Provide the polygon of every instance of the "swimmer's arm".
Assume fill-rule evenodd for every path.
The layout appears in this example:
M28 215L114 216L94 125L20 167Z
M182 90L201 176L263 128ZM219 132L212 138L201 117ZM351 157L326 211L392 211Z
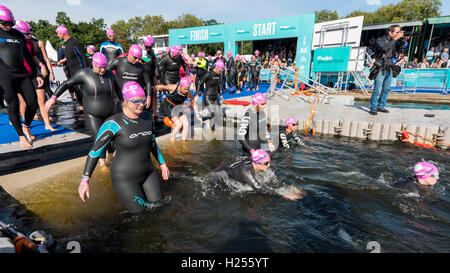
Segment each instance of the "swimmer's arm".
M121 128L115 121L109 120L104 123L100 128L95 142L89 153L86 161L84 170L83 175L89 177L91 176L100 157L102 153L106 148L108 143L117 135Z
M57 98L63 94L63 93L74 85L83 83L84 74L85 74L83 70L80 70L67 80L65 81L57 88L52 97L54 97L53 96Z
M144 68L143 75L144 81L146 85L146 90L145 90L147 98L149 95L150 97L151 92L151 88L152 88L150 79L149 75L145 70Z
M181 59L181 64L187 75L188 76L190 76L190 71L183 57L181 56L180 55Z
M165 56L164 56L159 63L158 68L159 66L159 70L163 83L165 83L164 77L165 75L165 71L166 61L167 63Z
M198 115L199 115L197 104L195 102L193 95L191 91L190 90L187 94L187 96L190 100L195 114Z
M294 132L292 134L293 139L296 141L299 146L306 146L306 145L297 134L298 133Z
M120 86L117 80L117 79L113 73L112 74L112 78L114 91L116 95L119 99L121 101L123 101L123 94L122 94Z
M210 72L207 72L206 74L201 77L199 83L198 81L198 86L200 86L204 84L209 77L210 76Z
M117 67L118 62L119 64L119 60L120 59L116 58L112 60L111 61L108 65L106 69L112 71L114 71Z
M166 85L156 85L155 88L156 90L160 90L162 89L166 90L170 93L171 93L175 92L177 85L175 84L170 84Z
M155 135L153 135L152 146L151 148L153 156L157 159L160 165L164 164L165 162L165 161L159 148L158 144L157 144Z
M248 112L242 118L239 126L238 137L239 141L243 147L245 151L251 151L252 148L250 146L245 138L248 132L249 124L249 120L250 120Z

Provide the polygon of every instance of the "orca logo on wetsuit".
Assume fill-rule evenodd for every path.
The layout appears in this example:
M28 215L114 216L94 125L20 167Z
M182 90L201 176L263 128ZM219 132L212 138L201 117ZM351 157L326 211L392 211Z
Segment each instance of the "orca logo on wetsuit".
M287 137L283 132L281 135L280 133L280 137L282 141L283 147L287 148L291 148L290 147L288 143Z
M245 135L247 132L247 130L249 123L250 118L248 117L243 117L241 121L241 123L239 131L239 135Z
M144 131L146 132L141 132L134 134L130 135L129 138L131 139L141 136L148 136L152 134L152 131Z

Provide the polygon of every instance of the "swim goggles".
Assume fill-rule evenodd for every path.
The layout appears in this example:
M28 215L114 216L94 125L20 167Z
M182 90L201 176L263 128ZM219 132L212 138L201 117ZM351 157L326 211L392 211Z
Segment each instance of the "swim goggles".
M430 175L430 176L434 178L439 178L439 173L437 172Z
M265 165L266 166L270 165L270 161L266 161L262 163L261 164L261 165Z
M11 27L15 25L15 21L6 21L0 20L0 24L7 26L11 26Z
M138 106L138 105L143 104L145 104L146 100L147 99L143 99L141 100L129 100L130 102Z

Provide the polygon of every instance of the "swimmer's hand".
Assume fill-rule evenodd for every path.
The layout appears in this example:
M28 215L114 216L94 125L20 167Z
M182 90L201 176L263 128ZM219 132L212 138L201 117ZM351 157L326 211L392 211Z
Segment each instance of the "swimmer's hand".
M268 145L270 153L271 152L275 151L275 148L273 144L271 143L273 142L269 142Z
M156 88L154 89L158 91L163 89L163 85L157 85L153 87Z
M151 102L151 96L147 96L146 103L145 109L146 107L146 109L150 108Z
M164 180L168 180L170 175L169 170L166 164L165 163L160 165L162 173L162 176Z
M37 79L38 87L42 87L44 84L44 82L42 78L41 77L37 77Z
M82 180L80 183L78 190L79 195L83 202L85 202L85 196L86 194L87 198L90 198L89 189L89 184L86 182Z
M299 200L306 196L307 194L306 192L293 186L290 187L290 192L284 194L283 196L285 199L292 200Z

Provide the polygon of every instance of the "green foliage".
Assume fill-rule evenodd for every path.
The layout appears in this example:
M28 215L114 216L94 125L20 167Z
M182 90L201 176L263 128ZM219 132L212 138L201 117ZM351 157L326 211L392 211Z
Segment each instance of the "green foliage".
M316 19L316 23L318 23L330 21L340 19L336 10L332 11L327 9L323 9L319 11L315 11Z

